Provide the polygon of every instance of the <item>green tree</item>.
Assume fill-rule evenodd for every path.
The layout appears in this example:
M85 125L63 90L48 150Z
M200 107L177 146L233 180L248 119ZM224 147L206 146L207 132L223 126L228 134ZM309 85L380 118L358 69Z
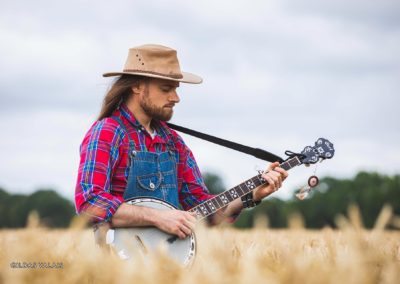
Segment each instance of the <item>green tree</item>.
M218 194L226 190L226 188L221 177L218 175L213 173L207 172L206 171L203 175L203 178L206 185L208 189L211 194Z
M30 212L34 211L38 212L41 222L48 227L64 227L68 226L72 218L75 214L75 210L72 203L59 195L54 190L39 190L30 195L14 194L9 194L0 188L0 227L17 228L26 226L27 219Z
M29 212L36 210L38 213L42 223L50 227L67 227L75 214L74 207L71 202L65 199L58 195L55 191L51 190L39 190L29 196L27 200L28 204Z
M302 201L298 200L294 197L284 202L276 200L273 198L267 198L262 204L246 213L243 217L243 219L239 219L238 227L252 226L254 218L257 214L264 214L268 217L271 227L280 228L287 226L287 220L289 216L295 213L300 213L303 217L307 228L321 228L325 226L335 227L335 219L338 214L346 215L348 207L352 204L357 205L360 209L363 222L365 227L371 228L374 224L383 206L387 204L393 208L394 214L400 215L400 175L387 176L376 173L360 172L352 179L339 179L330 177L322 178L319 186L312 190L310 197Z

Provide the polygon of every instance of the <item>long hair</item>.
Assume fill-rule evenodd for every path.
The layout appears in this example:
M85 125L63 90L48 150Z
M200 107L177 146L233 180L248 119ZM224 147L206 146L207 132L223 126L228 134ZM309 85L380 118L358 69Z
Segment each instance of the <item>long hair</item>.
M98 120L111 116L112 114L121 104L126 102L132 93L132 87L142 82L144 82L148 79L146 77L133 75L123 75L116 79L104 98L100 113L98 117Z

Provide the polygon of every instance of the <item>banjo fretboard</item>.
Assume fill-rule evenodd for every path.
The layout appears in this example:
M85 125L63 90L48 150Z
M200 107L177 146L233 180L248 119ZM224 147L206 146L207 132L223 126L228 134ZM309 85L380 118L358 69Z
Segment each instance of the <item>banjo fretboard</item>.
M268 183L263 179L261 173L255 176L232 188L222 193L217 195L210 199L190 209L189 212L194 212L198 219L202 219L214 213L220 209L225 207L234 200L243 196L252 191L259 186ZM292 168L301 164L301 163L297 156L296 156L280 164L280 167L286 170L290 170Z

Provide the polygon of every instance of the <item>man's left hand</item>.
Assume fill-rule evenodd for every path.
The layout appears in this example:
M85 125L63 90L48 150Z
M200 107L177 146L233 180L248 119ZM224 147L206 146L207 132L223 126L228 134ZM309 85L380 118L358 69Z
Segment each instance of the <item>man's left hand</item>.
M288 175L287 171L280 167L278 162L273 162L275 163L270 164L267 171L262 174L262 177L266 180L268 184L260 187L254 190L253 195L253 199L254 201L258 201L276 191L282 186L282 182L288 177Z

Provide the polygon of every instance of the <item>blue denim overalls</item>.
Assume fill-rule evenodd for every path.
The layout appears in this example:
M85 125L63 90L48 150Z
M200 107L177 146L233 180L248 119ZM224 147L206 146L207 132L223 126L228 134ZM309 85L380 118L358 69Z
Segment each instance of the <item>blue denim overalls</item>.
M129 172L127 184L124 194L124 200L126 201L134 198L147 197L160 199L172 205L176 208L179 208L178 189L177 174L176 149L172 140L169 140L167 144L167 151L159 153L156 153L145 151L147 149L137 149L133 140L132 140L126 127L120 118L115 116L112 116L120 125L125 132L129 140L129 159L128 163L129 167Z

